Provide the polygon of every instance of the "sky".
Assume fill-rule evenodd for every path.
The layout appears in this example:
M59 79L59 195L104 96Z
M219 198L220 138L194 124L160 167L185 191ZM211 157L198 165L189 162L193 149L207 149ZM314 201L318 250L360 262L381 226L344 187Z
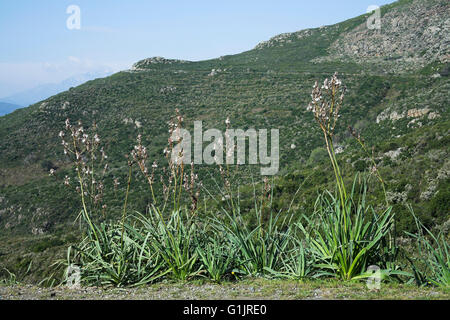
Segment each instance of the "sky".
M158 56L195 61L216 58L223 55L235 54L252 49L257 44L278 34L337 23L365 13L370 5L383 5L395 1L391 0L230 0L223 1L211 0L158 0L0 0L0 98L5 96L46 83L56 83L75 75L90 72L115 72L130 68L133 63L148 57ZM79 7L79 11L68 10L73 5Z

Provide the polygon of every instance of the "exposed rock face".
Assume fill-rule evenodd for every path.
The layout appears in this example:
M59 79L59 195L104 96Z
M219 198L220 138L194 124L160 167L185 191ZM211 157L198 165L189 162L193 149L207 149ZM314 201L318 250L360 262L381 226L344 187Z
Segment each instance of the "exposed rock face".
M313 29L307 29L295 32L288 33L284 33L271 38L267 41L263 41L258 44L254 49L259 50L266 48L277 47L275 46L282 47L287 44L289 44L297 40L301 40L302 39L310 36L314 34L322 32L329 28L336 28L333 26L324 26L319 28Z
M438 118L439 114L436 112L430 112L431 110L427 107L421 109L415 108L404 111L400 113L396 111L391 112L387 109L378 115L376 121L378 123L385 120L397 121L406 117L409 118L415 118L409 123L415 123L417 118L421 118L428 114L428 119L431 120Z
M436 112L431 112L430 114L429 112L428 118L429 120L433 120L440 117L440 115Z
M141 128L142 126L142 122L137 120L133 120L132 118L125 118L122 120L124 124L134 124L136 128Z
M62 110L64 110L70 106L70 103L67 101L65 101L61 107Z
M295 33L283 33L272 38L267 41L263 41L258 44L255 48L255 49L259 49L268 48L275 46L283 46L284 43L291 43L292 41L291 37L295 35Z
M128 123L133 124L134 122L135 121L131 118L124 118L123 121L124 124L130 124Z
M381 19L381 29L368 29L366 22L350 32L346 33L336 40L330 49L330 56L324 59L332 60L348 58L360 62L370 62L379 63L389 71L400 73L421 68L431 61L449 62L450 50L450 0L414 0L408 5L389 10Z
M44 230L41 228L39 228L33 227L31 231L32 234L35 235L40 235L44 234Z
M421 117L428 113L430 110L427 108L423 108L425 109L412 109L408 110L407 117L410 118L416 118Z
M168 59L161 57L151 57L153 58L148 58L140 61L134 64L131 69L133 71L147 69L152 66L160 64L165 64L163 65L178 63L189 63L189 61L174 59Z
M166 94L175 92L178 89L174 86L164 86L166 87L162 87L159 92L162 94Z
M400 203L404 203L408 198L408 192L406 191L402 192L388 192L386 193L387 199L390 203L395 203L393 204Z
M225 70L223 70L219 68L220 69L212 69L211 72L207 75L210 77L214 76L223 71L227 71Z
M443 180L448 179L450 176L450 162L448 159L441 168L435 172L429 171L426 173L427 177L427 182L428 184L427 189L420 194L420 199L423 200L428 200L434 196L436 192L437 187L440 181ZM434 177L432 176L435 175Z
M404 148L397 148L399 149L389 151L386 153L384 153L384 155L394 160L400 155L403 149Z
M345 148L344 146L337 146L335 149L335 153L338 154L340 154L344 152Z

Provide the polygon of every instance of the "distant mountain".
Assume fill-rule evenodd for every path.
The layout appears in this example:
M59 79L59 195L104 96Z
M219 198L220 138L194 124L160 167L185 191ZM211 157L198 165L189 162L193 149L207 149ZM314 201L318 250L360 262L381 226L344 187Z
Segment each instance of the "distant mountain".
M82 84L88 81L108 76L112 74L112 72L106 71L102 71L100 72L91 72L83 74L76 75L62 81L58 83L52 83L40 85L28 90L23 91L1 99L0 100L7 103L20 105L23 106L28 106L30 105L46 99L57 94L65 91L71 88Z
M22 106L14 104L4 102L0 102L0 116L2 116L12 112L17 109L22 108Z

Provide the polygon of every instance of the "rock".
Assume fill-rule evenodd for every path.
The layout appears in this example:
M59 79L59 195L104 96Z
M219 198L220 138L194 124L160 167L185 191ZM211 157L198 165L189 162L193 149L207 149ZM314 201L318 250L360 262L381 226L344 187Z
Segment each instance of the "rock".
M344 152L344 147L342 146L337 146L335 149L335 153L338 154L340 154Z
M176 87L172 86L164 86L166 87L162 87L159 92L163 94L166 94L175 92L177 89Z
M44 102L40 104L39 109L39 110L43 111L41 110L45 110L48 104L48 102Z
M392 159L393 160L395 160L401 153L403 149L404 148L397 148L399 149L389 151L389 152L384 153L384 155Z
M254 49L259 50L266 48L274 47L277 46L281 47L287 44L291 43L295 40L297 40L302 39L311 35L319 31L316 29L308 29L306 30L299 31L297 32L280 34L274 37L273 37L267 41L263 41L258 44ZM329 27L324 26L323 25L322 29L327 28Z
M123 121L125 124L130 124L128 123L132 124L134 123L134 122L132 118L124 118Z
M419 128L423 126L422 122L418 121L416 120L418 119L414 119L410 121L407 125L408 128Z
M40 235L44 234L44 230L41 228L33 227L31 231L32 234L35 235Z
M418 118L422 117L427 114L431 111L428 107L424 107L426 108L418 109L416 108L401 112L395 111L388 113L391 111L388 109L385 110L377 116L376 123L380 123L380 122L388 119L392 121L397 121L406 117L409 118ZM434 119L440 115L434 112L429 114L429 119ZM415 119L408 124L410 126L416 123Z
M223 71L220 69L212 69L210 73L207 75L210 77L214 76Z
M153 58L148 58L140 61L136 63L132 66L131 71L136 71L148 69L149 67L160 64L173 64L178 63L182 64L190 62L185 60L171 59L167 59L163 57L151 57Z
M427 114L430 111L427 106L426 108L422 109L412 109L408 110L407 115L408 118L417 118L422 117L422 116Z
M389 192L389 190L386 194L386 197L388 201L394 204L397 203L403 203L408 199L407 192L408 191L400 192Z
M430 114L429 112L428 118L429 120L433 120L440 117L440 115L436 112L431 112Z
M448 62L450 50L448 44L450 40L450 16L446 13L450 12L450 2L446 0L413 0L410 4L389 10L381 17L381 31L368 29L366 21L348 33L343 33L330 47L330 56L317 58L313 61L355 60L362 63L373 63L389 70L394 73L403 73L409 70L417 70L433 61Z
M390 120L395 121L402 119L405 115L403 114L405 113L399 114L398 113L394 111L394 113L393 111L390 115Z

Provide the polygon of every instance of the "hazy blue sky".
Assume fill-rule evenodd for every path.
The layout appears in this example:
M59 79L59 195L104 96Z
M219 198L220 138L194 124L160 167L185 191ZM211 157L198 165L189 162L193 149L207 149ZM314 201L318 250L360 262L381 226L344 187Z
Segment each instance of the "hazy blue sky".
M147 57L160 56L190 60L201 60L237 53L251 49L258 43L280 33L333 24L364 13L370 5L381 5L394 2L393 0L318 0L311 1L293 0L228 0L222 1L208 0L192 1L116 0L0 0L0 97L44 83L57 82L76 74L107 69L116 71L129 68L134 62ZM70 15L66 11L69 5L78 5L81 11L81 29L69 30L65 24Z

